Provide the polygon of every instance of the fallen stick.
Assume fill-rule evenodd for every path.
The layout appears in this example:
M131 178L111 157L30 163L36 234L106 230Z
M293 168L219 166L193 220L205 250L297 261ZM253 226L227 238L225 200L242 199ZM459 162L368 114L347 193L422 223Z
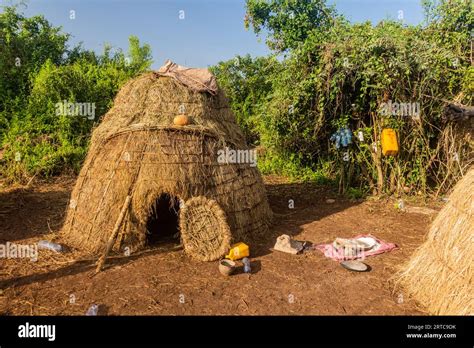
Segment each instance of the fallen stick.
M105 248L104 252L97 262L96 274L101 271L106 259L108 254L112 248L114 244L118 234L121 225L131 201L131 197L132 196L128 195L123 205L119 216L116 221L114 228Z

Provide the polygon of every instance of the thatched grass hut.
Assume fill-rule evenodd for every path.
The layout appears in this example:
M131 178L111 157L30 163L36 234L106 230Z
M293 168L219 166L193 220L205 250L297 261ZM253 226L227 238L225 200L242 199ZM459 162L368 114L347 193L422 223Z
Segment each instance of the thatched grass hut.
M126 212L124 220L120 224L118 236L112 248L117 252L127 247L132 251L142 248L149 243L153 236L180 234L186 252L198 260L215 260L224 255L232 241L246 241L250 236L267 232L271 215L260 173L251 163L223 163L218 160L218 151L226 148L236 150L249 150L242 132L236 122L234 116L222 91L214 95L194 91L172 78L160 76L155 73L147 73L126 84L117 95L113 107L104 117L101 123L93 132L90 149L71 196L70 204L62 233L67 242L73 247L93 253L102 252L122 210ZM180 113L190 117L192 124L181 126L173 126L173 118ZM131 197L129 206L124 207L127 196Z
M474 269L473 265L474 245L474 166L467 173L458 183L449 198L448 202L432 223L426 242L415 251L408 263L402 266L400 271L395 278L399 286L401 285L407 292L430 312L439 315L474 315Z

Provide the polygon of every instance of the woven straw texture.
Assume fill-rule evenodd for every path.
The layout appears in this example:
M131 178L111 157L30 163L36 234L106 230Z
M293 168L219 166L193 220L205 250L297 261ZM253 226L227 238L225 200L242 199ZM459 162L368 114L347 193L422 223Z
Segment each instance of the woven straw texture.
M413 254L408 262L401 266L401 270L395 276L398 285L427 309L430 313L438 315L474 315L474 265L473 261L474 247L474 166L465 175L456 185L449 197L449 201L439 213L432 224L426 240Z
M198 260L205 261L213 261L218 259L224 255L230 248L231 235L229 226L227 222L225 214L216 201L208 199L202 196L192 198L186 202L180 211L180 225L181 237L187 254Z
M75 248L93 253L101 252L109 237L127 194L132 196L132 200L113 250L118 251L126 247L133 251L144 247L146 242L146 225L154 204L163 193L187 202L194 197L202 196L210 200L214 200L223 212L213 227L217 230L225 220L230 228L232 241L244 241L253 236L267 232L272 215L267 200L263 183L258 170L247 164L218 163L218 151L227 147L234 149L248 149L244 138L221 90L216 96L190 90L172 79L149 73L126 84L118 94L113 107L105 116L101 124L94 130L90 149L73 191L62 233L66 242ZM182 112L185 104L185 113L194 122L186 126L173 126L173 117ZM188 236L193 236L193 225L181 220ZM213 249L205 246L210 260L217 255ZM197 224L196 233L202 233L201 227ZM189 254L200 254L193 251Z

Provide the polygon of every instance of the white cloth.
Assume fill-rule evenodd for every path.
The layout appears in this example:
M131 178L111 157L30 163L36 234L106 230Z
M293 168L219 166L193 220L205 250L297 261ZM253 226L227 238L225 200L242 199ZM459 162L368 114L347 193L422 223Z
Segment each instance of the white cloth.
M168 59L163 66L156 72L159 75L172 77L191 89L200 92L207 92L213 95L217 95L218 87L215 76L207 69L203 68L190 68L179 65Z

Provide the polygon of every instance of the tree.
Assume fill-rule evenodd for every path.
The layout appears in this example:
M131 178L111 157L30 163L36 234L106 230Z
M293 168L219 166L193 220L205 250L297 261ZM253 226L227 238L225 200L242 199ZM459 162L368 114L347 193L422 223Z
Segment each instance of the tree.
M112 49L111 45L106 45L102 55L85 49L79 44L71 49L67 46L69 34L62 33L60 28L54 27L42 16L27 18L17 11L17 7L4 7L0 17L0 154L0 174L11 180L27 180L33 175L59 174L65 170L78 169L86 153L92 128L109 109L118 90L126 81L148 69L151 64L151 48L147 45L140 46L139 38L130 36L128 56L120 49ZM67 105L72 108L81 107L89 109L87 115L59 111L60 105ZM21 161L17 161L17 154L21 155Z
M133 35L129 37L129 48L130 68L135 72L140 72L149 69L153 61L152 60L151 47L147 44L140 46L139 38Z
M342 190L354 184L365 190L369 187L378 192L400 192L406 188L415 192L427 192L433 184L445 190L474 159L472 143L452 137L449 129L440 119L445 99L471 105L473 96L471 39L473 24L472 0L426 0L427 26L404 25L396 21L386 20L374 26L369 22L352 24L340 17L321 0L247 0L246 27L252 27L256 33L268 33L268 45L278 53L286 53L279 72L272 76L271 90L246 119L259 119L249 125L249 132L254 132L256 127L261 145L271 155L276 171L289 169L299 177L301 166L316 171L323 170L332 177L337 170ZM388 100L400 103L418 103L421 117L418 121L411 117L396 115L385 117L380 111L380 106ZM382 157L379 144L381 130L387 127L396 129L402 149L396 158ZM331 135L346 125L365 140L353 142L347 153L351 155L344 160L344 153L329 141ZM459 161L453 159L452 148L459 156ZM238 95L237 103L247 98L243 95Z
M44 63L49 60L56 64L61 64L63 61L63 55L67 49L67 41L70 35L62 33L60 27L54 27L42 16L36 16L28 18L17 12L16 7L3 7L4 12L0 14L0 71L2 72L0 76L0 113L5 107L5 103L10 99L20 95L22 96L27 95L30 89L30 74L37 72Z
M454 1L450 0L423 0L422 3L425 13L425 20L427 24L438 28L444 31L455 32L460 32L470 35L474 28L474 12L472 0L458 0Z
M253 58L249 55L245 56L237 56L233 59L224 62L220 62L215 66L211 68L212 72L217 76L220 88L223 88L229 100L238 122L244 132L249 143L255 144L259 142L259 135L257 131L260 114L268 96L271 92L275 73L281 68L281 65L274 56Z
M331 26L334 20L338 17L333 7L327 6L325 0L247 0L246 4L247 10L245 21L245 28L251 27L258 35L263 29L269 32L267 43L269 47L277 52L283 52L289 49L294 49L304 42L311 32L317 30L323 30Z

